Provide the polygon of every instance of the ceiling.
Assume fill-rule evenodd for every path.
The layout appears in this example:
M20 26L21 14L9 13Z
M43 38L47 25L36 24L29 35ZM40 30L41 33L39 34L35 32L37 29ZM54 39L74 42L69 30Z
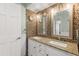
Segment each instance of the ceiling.
M25 8L33 11L37 13L38 12L44 9L49 7L50 6L56 4L54 3L24 3L23 6L24 4Z

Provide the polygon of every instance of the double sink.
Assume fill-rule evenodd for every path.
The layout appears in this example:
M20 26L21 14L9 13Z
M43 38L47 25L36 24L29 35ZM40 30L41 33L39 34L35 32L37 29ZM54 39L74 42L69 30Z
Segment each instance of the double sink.
M61 41L49 41L48 43L51 45L59 46L65 48L67 47L67 44Z
M52 45L53 47L53 45L65 48L67 47L67 44L65 42L58 40L54 40L56 39L52 40L51 38L51 40L47 42L47 44ZM33 39L37 40L41 40L41 38L39 37L33 37Z

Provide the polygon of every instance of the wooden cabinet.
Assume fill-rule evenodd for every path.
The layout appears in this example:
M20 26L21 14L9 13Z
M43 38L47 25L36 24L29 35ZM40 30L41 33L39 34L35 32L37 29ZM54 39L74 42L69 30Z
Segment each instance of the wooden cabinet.
M28 55L31 56L73 56L73 54L66 52L62 50L56 49L58 48L51 47L46 45L33 40L29 39L28 42Z

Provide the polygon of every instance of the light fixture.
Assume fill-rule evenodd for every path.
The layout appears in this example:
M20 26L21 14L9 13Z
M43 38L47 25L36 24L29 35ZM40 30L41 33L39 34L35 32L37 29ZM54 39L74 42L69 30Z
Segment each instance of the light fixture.
M44 12L43 15L46 16L48 14Z
M33 19L31 15L30 17L30 21L34 20Z
M39 19L39 15L37 15L37 19Z
M31 21L35 19L35 15L30 15L29 18L30 22Z
M69 11L72 11L73 5L74 4L66 4L66 5L65 9Z
M37 16L37 19L40 23L41 21L41 15L39 13Z
M55 14L58 10L54 8L52 8L51 11L52 14Z
M51 13L54 13L54 9L51 9Z

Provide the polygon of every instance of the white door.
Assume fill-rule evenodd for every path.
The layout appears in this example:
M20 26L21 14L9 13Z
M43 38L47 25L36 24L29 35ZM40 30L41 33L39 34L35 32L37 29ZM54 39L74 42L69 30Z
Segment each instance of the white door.
M18 40L16 41L10 42L3 44L0 45L0 56L20 56L21 54L21 50L20 45L21 47L20 42L22 41Z
M20 50L19 51L20 47L20 39L19 41L20 38L18 37L21 37L21 5L17 4L9 3L2 4L4 3L0 4L0 8L1 6L0 11L0 55L16 55L20 55ZM18 39L18 40L17 41L17 39ZM12 42L12 43L11 44L11 42ZM18 54L18 53L19 53L19 54Z

